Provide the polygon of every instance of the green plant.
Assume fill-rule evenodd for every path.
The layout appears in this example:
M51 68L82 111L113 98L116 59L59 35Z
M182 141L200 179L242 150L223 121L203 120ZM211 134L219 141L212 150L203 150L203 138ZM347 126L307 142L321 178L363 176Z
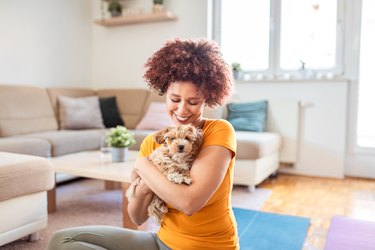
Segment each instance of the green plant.
M235 72L237 72L241 71L241 64L236 62L234 62L230 65L232 66L232 70Z
M120 0L113 0L109 1L108 7L108 11L111 12L121 12L122 10L122 6L119 1Z
M135 144L136 142L134 138L134 134L128 130L123 126L116 126L115 128L111 128L108 134L107 133L106 141L109 146L118 148L121 147L129 147Z
M158 4L159 5L163 5L163 0L153 0L153 4L156 4L154 5Z

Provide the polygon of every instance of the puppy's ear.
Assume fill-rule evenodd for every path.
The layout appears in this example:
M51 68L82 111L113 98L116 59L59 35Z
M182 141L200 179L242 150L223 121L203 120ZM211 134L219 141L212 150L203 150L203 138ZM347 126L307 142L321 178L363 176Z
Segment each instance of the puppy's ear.
M164 137L165 131L165 130L161 130L156 132L153 134L153 137L154 141L158 143L159 144L163 144L165 141Z
M197 155L200 149L201 145L203 141L203 133L201 129L197 129L196 132L196 137L195 141L193 145L193 149L192 152Z
M201 129L197 129L196 132L196 137L195 144L199 147L200 147L203 141L203 131Z

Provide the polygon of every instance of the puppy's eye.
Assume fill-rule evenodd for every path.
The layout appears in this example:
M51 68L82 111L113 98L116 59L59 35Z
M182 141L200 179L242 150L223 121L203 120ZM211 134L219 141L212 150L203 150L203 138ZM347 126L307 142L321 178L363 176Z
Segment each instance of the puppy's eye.
M185 137L185 140L190 141L190 138L189 137Z

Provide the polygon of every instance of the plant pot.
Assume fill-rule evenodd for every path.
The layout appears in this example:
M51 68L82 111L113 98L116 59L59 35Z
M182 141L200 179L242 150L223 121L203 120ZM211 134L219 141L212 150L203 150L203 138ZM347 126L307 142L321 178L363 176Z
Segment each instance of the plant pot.
M128 148L119 148L113 147L111 148L112 162L125 162L127 159Z
M113 17L117 17L122 16L122 11L117 10L113 10L110 12L112 18Z
M161 4L154 4L153 7L153 12L155 13L162 12L164 8L165 7Z

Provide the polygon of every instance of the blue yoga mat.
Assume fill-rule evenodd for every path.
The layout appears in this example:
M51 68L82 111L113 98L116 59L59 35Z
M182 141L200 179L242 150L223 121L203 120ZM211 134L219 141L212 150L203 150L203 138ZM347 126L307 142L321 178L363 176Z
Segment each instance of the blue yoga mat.
M238 208L233 208L238 227L238 232L240 240L240 246L241 250L247 249L256 250L301 250L305 239L310 222L308 218L293 216L276 214Z

